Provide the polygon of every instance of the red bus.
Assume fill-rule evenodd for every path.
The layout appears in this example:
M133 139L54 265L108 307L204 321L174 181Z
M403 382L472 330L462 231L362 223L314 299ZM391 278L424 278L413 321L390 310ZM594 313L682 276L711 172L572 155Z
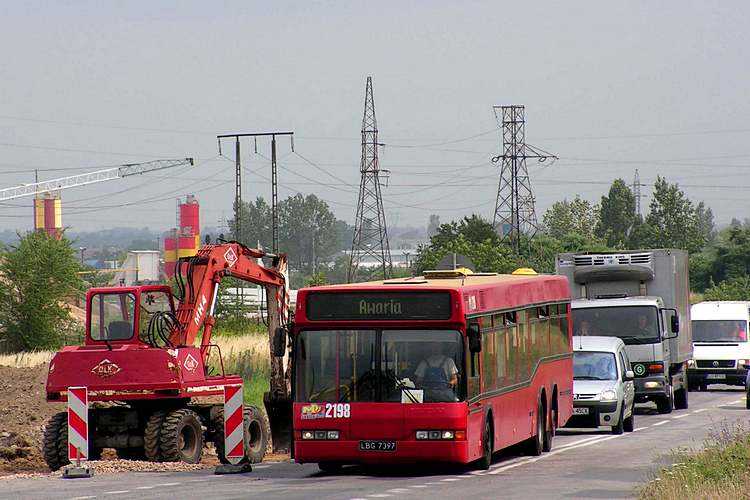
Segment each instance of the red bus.
M572 412L572 366L569 286L565 277L531 273L524 275L471 274L458 271L434 271L422 277L301 289L297 298L293 336L293 457L297 463L317 462L323 471L333 471L348 463L477 462L478 468L489 468L493 452L521 442L533 456L551 449L555 428L566 423Z

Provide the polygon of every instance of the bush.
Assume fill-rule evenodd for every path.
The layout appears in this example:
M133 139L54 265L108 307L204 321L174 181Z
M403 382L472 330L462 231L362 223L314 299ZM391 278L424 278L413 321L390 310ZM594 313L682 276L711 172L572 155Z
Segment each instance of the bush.
M4 283L0 290L0 333L5 351L56 349L64 343L66 335L75 335L76 330L64 300L72 297L82 289L82 283L77 273L79 267L75 253L67 239L55 240L43 232L31 232L21 238L19 244L4 253L0 262L0 273Z
M705 290L704 294L704 300L711 300L715 301L726 300L734 300L745 301L750 300L750 277L746 276L742 276L724 281Z

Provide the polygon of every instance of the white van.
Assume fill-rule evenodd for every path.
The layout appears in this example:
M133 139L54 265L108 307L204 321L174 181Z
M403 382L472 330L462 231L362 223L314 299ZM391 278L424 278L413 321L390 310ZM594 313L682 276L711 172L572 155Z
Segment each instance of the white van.
M745 365L750 364L750 345L748 341L748 322L750 318L750 302L738 301L709 301L692 305L690 313L693 339L693 359L688 362L689 388L704 390L710 384L723 384L745 386L746 371Z

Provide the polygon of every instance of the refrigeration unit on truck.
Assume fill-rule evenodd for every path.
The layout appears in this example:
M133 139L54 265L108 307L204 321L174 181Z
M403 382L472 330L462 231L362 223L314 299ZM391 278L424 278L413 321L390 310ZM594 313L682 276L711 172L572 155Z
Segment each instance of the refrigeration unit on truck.
M558 255L556 261L557 273L568 277L572 298L573 335L599 335L620 337L625 344L635 377L636 402L655 402L660 413L670 413L673 408L686 409L688 405L687 361L691 359L693 349L689 311L688 252L674 249L656 249L652 250L632 250L607 253L567 253Z
M750 364L750 345L748 341L748 327L750 302L738 301L711 301L694 304L691 308L691 322L693 338L693 357L688 363L688 375L690 388L705 390L709 384L745 385L747 369L745 365Z

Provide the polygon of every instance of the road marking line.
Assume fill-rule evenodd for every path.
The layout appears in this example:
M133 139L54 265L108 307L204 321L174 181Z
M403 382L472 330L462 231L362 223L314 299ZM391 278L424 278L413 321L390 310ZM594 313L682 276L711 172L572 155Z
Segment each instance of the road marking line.
M678 415L671 418L673 419L679 419L684 418L690 416L690 414L681 414L683 415Z
M392 496L389 494L372 494L370 495L366 495L370 498L387 498Z
M490 469L491 470L501 467L516 463L527 459L527 457L517 457L510 460L491 466ZM486 472L484 471L474 471L481 475L486 474Z
M210 480L206 479L194 479L192 480L187 481L190 482L194 482L192 483L201 482L206 482Z
M123 494L128 493L131 491L129 490L116 490L112 491L102 492L105 494L109 494L113 495L118 494Z
M603 436L596 435L598 436L594 436L581 439L561 446L558 446L555 448L560 449L564 449L579 444L597 439L601 438Z
M454 478L447 478L439 480L442 482L452 482L459 481L464 478L458 477Z
M154 485L156 487L166 487L177 486L181 484L180 482L174 482L170 483L162 483Z
M651 425L651 427L661 426L662 425L669 423L669 420L665 420L658 422Z
M544 458L575 449L586 447L606 441L623 437L625 434L615 435L604 437L595 441L591 441L562 449L557 449L546 454L542 455L503 467L490 471L486 474L494 475L519 466L536 462Z
M423 484L421 485L411 485L410 488L428 488L429 486Z
M134 488L137 490L145 490L152 489L155 487L153 486L142 486Z
M94 496L80 496L78 497L74 497L69 500L87 500L97 498Z
M386 493L404 493L410 491L406 488L394 488L386 491L388 492Z
M740 399L733 401L727 404L735 404L739 403L743 401L743 399Z
M269 468L272 466L268 465L256 465L258 466L253 466L253 469L262 469Z
M705 408L700 408L702 409L693 410L692 413L694 414L706 411L709 409Z
M632 432L637 432L641 431L645 429L644 427L640 427L638 428L634 428Z

